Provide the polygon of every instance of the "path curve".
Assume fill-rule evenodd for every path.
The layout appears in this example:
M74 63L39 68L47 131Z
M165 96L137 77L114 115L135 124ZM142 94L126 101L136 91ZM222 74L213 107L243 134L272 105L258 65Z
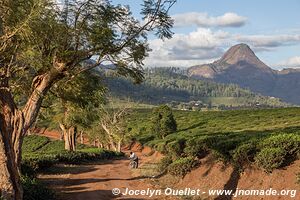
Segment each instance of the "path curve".
M116 196L112 194L112 189L117 188L124 192L126 188L134 190L144 190L148 188L154 189L150 183L150 179L140 176L139 170L129 168L129 160L125 158L117 160L110 160L100 161L96 163L83 164L79 165L67 165L59 164L52 167L44 173L39 175L39 179L56 192L59 200L100 200L129 199L133 200L152 199L156 198L148 198L144 196L126 196L120 195ZM140 157L140 166L142 169L144 165L150 162L157 162L162 157L156 153L151 156L146 156L138 151L134 151ZM58 139L60 134L48 131L43 135L54 139Z
M63 165L58 165L50 169L50 173L41 175L39 178L57 192L58 192L58 198L65 200L101 200L124 199L146 199L148 198L137 196L126 197L124 196L115 196L111 193L113 188L118 188L122 191L125 191L125 188L134 189L134 190L152 188L151 184L143 177L137 176L133 176L134 172L128 168L128 160L115 160L111 161L105 161L101 163L69 166Z

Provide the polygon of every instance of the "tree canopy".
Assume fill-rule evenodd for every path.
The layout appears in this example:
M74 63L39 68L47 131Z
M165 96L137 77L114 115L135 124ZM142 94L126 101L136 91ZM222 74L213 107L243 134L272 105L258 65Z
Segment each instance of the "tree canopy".
M177 125L172 112L171 108L166 105L162 105L153 109L151 121L152 123L151 129L152 127L152 132L157 135L161 138L163 138L169 134L175 132L177 129Z

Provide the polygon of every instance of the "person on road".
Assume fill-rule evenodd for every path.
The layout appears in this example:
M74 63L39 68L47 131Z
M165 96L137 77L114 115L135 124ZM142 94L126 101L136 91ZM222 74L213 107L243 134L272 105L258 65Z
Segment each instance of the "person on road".
M133 168L138 168L138 159L137 155L133 152L130 152L130 158L131 162L135 162L135 165L134 163Z

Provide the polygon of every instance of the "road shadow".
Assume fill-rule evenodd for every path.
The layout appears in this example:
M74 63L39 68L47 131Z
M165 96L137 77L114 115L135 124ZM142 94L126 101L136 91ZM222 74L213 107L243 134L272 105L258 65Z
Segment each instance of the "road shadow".
M56 164L52 166L40 171L39 174L44 175L49 175L62 174L60 175L67 174L78 174L92 172L97 170L96 165L100 165L113 164L118 161L123 160L128 160L128 159L124 157L119 157L121 158L110 160L92 161L84 163L76 164Z
M49 175L62 174L60 175L67 174L78 174L91 172L97 170L94 166L84 165L70 165L58 164L60 165L55 165L48 168L40 173L40 174L45 175Z
M58 200L139 200L148 199L150 198L133 197L129 197L120 195L116 195L112 194L112 190L102 190L84 191L80 191L80 189L74 188L74 190L70 191L65 191L60 193L56 198Z
M102 178L76 179L57 178L42 178L41 180L44 184L53 188L53 189L58 188L62 188L70 186L74 186L92 183L101 183L109 181L126 181L141 180L151 178L153 177L143 176L137 176L139 177L125 178Z
M240 177L240 173L238 169L239 168L234 168L234 169L231 174L229 179L224 186L223 190L232 190L232 193L229 195L224 195L224 194L219 196L214 199L217 200L232 200L233 196L236 191L237 187Z
M117 199L117 196L113 195L111 190L104 190L86 191L76 191L75 187L75 193L73 189L71 192L65 191L66 192L61 191L59 195L57 195L57 200L96 200L112 200Z

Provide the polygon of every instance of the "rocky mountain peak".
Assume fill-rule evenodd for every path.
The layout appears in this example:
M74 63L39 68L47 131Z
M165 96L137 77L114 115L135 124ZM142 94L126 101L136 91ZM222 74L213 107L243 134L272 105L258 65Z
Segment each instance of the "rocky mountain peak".
M215 64L220 64L225 65L223 64L234 65L238 65L242 63L246 63L259 68L269 69L269 67L260 60L251 49L247 44L245 44L241 43L243 44L238 44L231 47L220 59L215 62Z

